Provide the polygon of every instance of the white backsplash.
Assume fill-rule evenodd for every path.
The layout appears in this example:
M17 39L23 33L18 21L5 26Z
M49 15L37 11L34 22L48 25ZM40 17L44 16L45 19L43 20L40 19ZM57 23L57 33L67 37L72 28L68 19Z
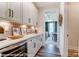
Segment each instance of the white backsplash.
M0 39L6 39L6 36L4 34L0 34Z

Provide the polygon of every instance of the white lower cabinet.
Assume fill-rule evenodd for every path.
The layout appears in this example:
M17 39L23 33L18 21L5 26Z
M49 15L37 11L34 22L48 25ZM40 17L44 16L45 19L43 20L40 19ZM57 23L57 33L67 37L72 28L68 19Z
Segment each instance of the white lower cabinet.
M42 39L40 35L39 38L38 36L36 41L37 45L37 52L39 50L42 45Z
M39 50L43 44L43 39L44 41L43 36L44 35L37 35L39 36L35 36L33 37L28 39L21 42L16 43L6 47L0 49L0 56L3 57L34 57Z
M34 45L32 40L28 40L27 45L27 56L30 57L34 56L34 52L33 54L34 50L34 46L33 48Z
M42 45L42 37L40 36L36 36L38 37L33 37L32 39L27 41L27 55L28 57L32 57L36 55L37 51L38 52Z

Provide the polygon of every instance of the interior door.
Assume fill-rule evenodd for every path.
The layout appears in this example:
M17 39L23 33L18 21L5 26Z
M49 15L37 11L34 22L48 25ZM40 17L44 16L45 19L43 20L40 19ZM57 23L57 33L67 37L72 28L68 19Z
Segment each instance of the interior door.
M28 57L33 57L34 55L34 44L33 40L29 40L27 43L27 53Z
M68 22L70 23L67 26L70 26L68 27L69 29L68 49L72 49L74 53L73 54L72 56L74 56L74 55L77 56L79 54L77 53L79 51L79 40L78 40L79 39L79 26L78 25L79 25L79 8L78 8L79 7L79 3L69 3L67 5L68 6L68 10L69 12L68 12L68 19L69 21ZM77 51L77 52L74 51ZM75 54L76 54L76 55Z

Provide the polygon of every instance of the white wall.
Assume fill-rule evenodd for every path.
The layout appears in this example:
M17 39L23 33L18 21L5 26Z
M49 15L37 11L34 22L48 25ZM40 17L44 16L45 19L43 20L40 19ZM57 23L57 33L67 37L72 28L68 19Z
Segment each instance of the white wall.
M59 47L61 55L64 56L64 3L61 3L60 6L60 13L62 14L63 18L62 25L59 29L59 38L60 36L59 43Z
M68 36L67 38L68 30L68 18L67 20L68 16L67 12L68 14L67 8L67 4L65 3L61 3L60 6L60 14L62 14L63 19L62 24L63 25L59 27L59 39L60 37L59 43L59 47L61 55L61 56L65 57L63 56L68 56Z

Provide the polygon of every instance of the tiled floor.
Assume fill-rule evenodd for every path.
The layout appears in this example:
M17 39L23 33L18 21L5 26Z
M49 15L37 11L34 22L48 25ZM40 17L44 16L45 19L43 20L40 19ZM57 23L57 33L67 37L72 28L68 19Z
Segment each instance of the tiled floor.
M61 56L58 48L57 47L55 42L53 41L51 37L49 37L46 41L46 42L45 46L41 47L41 48L36 55L36 57L60 57Z

